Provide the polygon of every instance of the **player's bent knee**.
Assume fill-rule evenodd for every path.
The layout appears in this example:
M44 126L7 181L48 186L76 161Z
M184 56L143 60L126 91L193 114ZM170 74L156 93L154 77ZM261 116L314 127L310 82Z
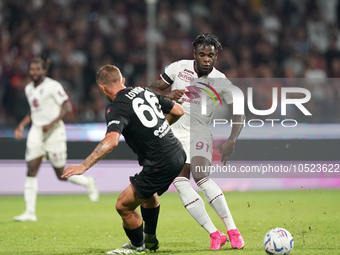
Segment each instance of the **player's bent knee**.
M116 206L116 210L119 214L120 216L122 214L124 210L121 204L120 203L116 203L115 208Z
M201 172L192 172L193 177L196 183L205 178L209 177L209 173Z
M190 164L185 163L182 169L182 170L178 176L179 177L184 177L188 179L190 179Z
M127 207L126 207L121 203L118 201L117 200L116 206L116 210L120 216L124 216L128 215L130 211L129 211Z

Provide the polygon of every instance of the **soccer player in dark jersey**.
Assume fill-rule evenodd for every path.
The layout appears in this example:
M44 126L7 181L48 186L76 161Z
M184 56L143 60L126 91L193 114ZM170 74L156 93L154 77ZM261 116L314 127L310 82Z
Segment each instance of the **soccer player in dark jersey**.
M73 175L82 174L111 151L118 145L121 133L128 144L137 155L139 163L143 168L141 172L130 178L131 183L120 195L115 206L123 221L123 227L130 241L120 248L108 252L108 254L140 254L146 252L146 248L153 250L158 249L158 241L155 235L160 203L156 194L160 195L166 191L171 183L181 171L186 160L186 154L181 144L171 131L170 125L174 123L185 113L180 105L160 96L149 89L140 87L127 88L123 85L125 81L118 68L112 65L104 65L97 74L97 82L101 91L110 102L106 109L107 132L104 138L90 155L79 165L70 165L64 171L63 177L67 178ZM136 208L141 205L142 218ZM145 221L144 238L143 237L143 220ZM167 114L166 118L163 113Z

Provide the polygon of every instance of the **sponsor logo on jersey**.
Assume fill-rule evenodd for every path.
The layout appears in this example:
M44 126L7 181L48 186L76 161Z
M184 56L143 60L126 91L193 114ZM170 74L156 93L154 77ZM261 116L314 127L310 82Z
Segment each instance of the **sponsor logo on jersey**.
M186 82L190 82L193 78L194 79L193 75L189 74L185 72L179 72L178 77L180 79Z
M195 99L200 97L199 93L202 91L195 85L191 85L193 86L188 86L186 87L187 91L183 93L190 99Z
M33 99L32 104L35 108L38 108L39 107L38 100L37 99Z
M159 137L160 138L164 137L170 130L170 126L168 122L169 121L164 121L163 123L158 129L154 130L154 135Z
M113 120L109 122L107 126L110 126L112 124L118 124L121 122L118 120Z
M189 98L187 100L183 99L183 101L184 101L197 104L198 105L200 104L195 102L197 101L193 101L193 99L196 99L200 97L202 98L202 94L201 93L202 91L206 93L211 97L215 104L216 106L217 104L213 94L207 89L209 89L214 93L219 100L219 101L222 106L222 102L220 97L217 92L213 87L208 84L201 82L197 82L197 85L188 86L186 87L187 91L183 93Z
M200 105L201 104L200 101L188 99L189 98L182 98L182 101L185 102L192 103L193 104Z

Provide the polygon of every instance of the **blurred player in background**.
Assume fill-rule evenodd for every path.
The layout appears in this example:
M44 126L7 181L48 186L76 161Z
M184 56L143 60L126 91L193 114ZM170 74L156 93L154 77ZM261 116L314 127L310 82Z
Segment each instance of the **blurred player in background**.
M97 83L101 91L110 102L106 109L107 132L104 138L81 165L71 165L66 168L62 177L69 178L76 174L82 174L117 146L122 133L127 143L138 156L139 164L144 167L141 172L130 178L131 183L120 195L116 204L116 208L123 221L123 228L130 241L120 248L108 252L108 254L141 254L146 252L146 248L154 251L159 247L156 235L156 229L160 206L157 195L163 194L180 172L186 160L186 154L181 144L171 131L170 125L177 121L185 112L180 105L162 97L147 88L137 87L127 89L124 85L125 80L116 66L106 65L101 68L97 75ZM142 217L136 209L140 204ZM145 221L144 238L143 234L143 220ZM167 114L166 118L163 113Z
M22 214L13 218L18 221L36 221L37 219L35 212L36 207L37 189L37 180L36 176L43 158L47 155L52 165L59 180L66 180L76 184L81 185L87 188L90 200L95 202L99 199L99 194L95 186L93 177L77 176L73 176L66 179L61 177L66 163L67 154L66 137L66 132L64 124L62 120L71 110L70 103L68 97L60 83L46 76L49 64L41 58L36 58L30 61L29 68L29 75L32 81L25 86L25 93L29 103L30 111L19 124L15 131L15 137L21 140L23 130L26 125L32 122L27 138L25 159L28 167L27 176L24 188L24 196L26 204L26 211Z
M201 101L200 97L195 97L192 92L197 93L197 86L191 86L196 82L198 86L217 91L224 99L232 112L233 108L233 100L231 92L224 86L232 83L223 74L214 68L214 64L217 57L218 49L222 48L220 43L215 35L207 34L201 34L193 41L193 50L194 60L181 60L170 64L154 83L150 86L153 90L166 98L180 102L185 110L184 116L176 123L172 127L173 133L181 142L187 154L187 160L180 175L174 180L174 184L180 196L182 203L196 221L210 234L212 250L218 250L228 240L226 235L219 231L213 224L205 209L204 202L195 190L190 186L190 170L197 185L203 192L206 199L225 224L232 248L236 249L240 249L244 247L244 241L234 222L222 191L214 181L209 178L209 172L195 172L195 166L205 167L211 165L213 146L212 142L213 138L209 126L215 107L213 100L208 97L207 101L207 115L201 115ZM243 127L242 124L233 124L230 136L220 147L220 152L222 155L222 161L225 164L229 156L233 153L236 140ZM244 119L244 115L233 115L233 123L243 123ZM171 86L171 92L164 90ZM188 92L182 93L183 88Z

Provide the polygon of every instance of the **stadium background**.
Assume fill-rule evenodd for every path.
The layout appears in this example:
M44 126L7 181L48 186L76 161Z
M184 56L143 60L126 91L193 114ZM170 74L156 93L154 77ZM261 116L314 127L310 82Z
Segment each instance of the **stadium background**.
M258 109L268 109L271 104L271 94L267 92L273 87L279 87L288 79L310 90L313 98L306 107L314 114L310 117L294 114L294 118L300 123L308 123L293 129L297 131L285 136L288 131L277 128L271 133L265 128L250 132L244 128L232 160L245 161L301 161L339 162L338 157L340 133L338 124L340 117L340 85L338 81L340 74L340 8L338 0L287 0L265 1L258 0L208 1L204 0L188 1L158 1L155 7L154 28L149 30L151 12L145 1L131 0L122 1L94 0L45 0L5 0L0 2L0 148L0 170L3 177L0 181L0 194L22 194L26 169L24 161L25 140L17 142L13 137L14 128L27 112L28 106L23 90L29 80L27 73L28 62L32 57L47 54L52 61L49 76L61 82L71 99L74 113L66 119L69 140L68 151L70 162L77 162L88 154L105 132L104 116L105 100L95 85L95 75L100 66L110 63L119 67L126 78L127 86L146 86L150 83L149 72L153 73L154 79L170 63L179 59L192 58L192 41L198 34L210 32L218 36L223 46L216 62L216 68L226 74L227 78L248 80L253 78L266 79L271 82L256 84L254 102ZM302 186L313 188L340 188L340 179L309 178L271 179L260 178L252 179L243 178L228 180L218 177L218 182L225 191L232 190L298 188ZM97 178L99 189L103 192L118 192L127 185L127 176L139 170L134 161L104 161L90 171ZM39 173L39 191L43 193L68 192L82 192L81 189L57 181L50 166L46 162ZM131 160L135 158L122 140L119 147L107 159ZM155 69L150 71L150 56L154 58ZM255 117L246 112L248 118ZM7 181L17 179L15 183ZM155 53L150 47L150 41Z

